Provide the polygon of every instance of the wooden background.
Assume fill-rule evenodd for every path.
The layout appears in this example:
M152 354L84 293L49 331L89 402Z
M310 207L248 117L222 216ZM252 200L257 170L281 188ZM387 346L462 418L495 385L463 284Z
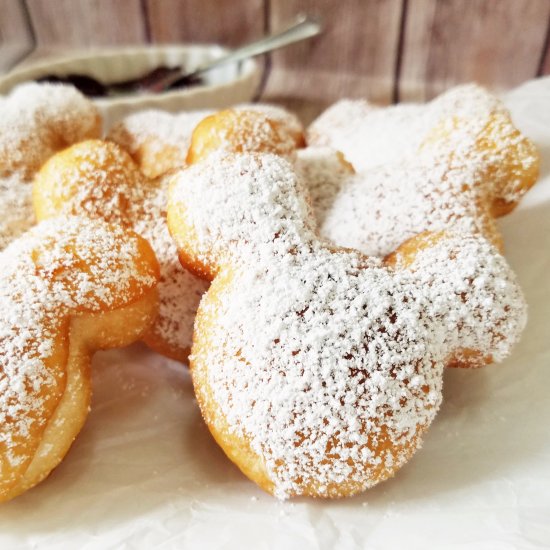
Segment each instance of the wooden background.
M406 100L425 100L456 83L475 80L497 90L509 88L538 75L550 74L550 0L0 0L0 71L53 51L104 45L176 42L216 42L228 45L237 45L281 28L301 12L321 15L326 29L322 36L275 53L266 62L267 87L263 95L288 102L326 103L342 96L365 96L384 103Z

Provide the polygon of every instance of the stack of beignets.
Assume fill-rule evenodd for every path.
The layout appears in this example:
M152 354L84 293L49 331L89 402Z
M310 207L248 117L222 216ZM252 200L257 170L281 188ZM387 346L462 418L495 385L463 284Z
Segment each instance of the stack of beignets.
M101 219L131 228L148 240L155 251L160 264L161 278L159 283L160 309L157 319L143 339L150 347L167 356L182 361L186 361L191 345L193 324L198 303L208 285L180 265L176 249L168 232L166 221L167 180L163 175L185 164L193 128L200 120L205 119L204 126L208 124L208 112L200 111L172 115L158 111L145 111L126 118L112 129L106 141L97 140L80 143L53 156L41 169L34 181L34 200L37 219L42 220L54 216L72 214ZM250 124L240 137L246 139L248 148L265 141L264 132L270 132L275 137L282 153L291 152L304 141L297 119L280 108L262 105L253 107ZM240 127L228 121L226 131ZM245 106L235 109L236 117ZM265 117L264 111L269 113L272 119ZM216 146L224 146L221 140Z
M441 404L442 370L446 366L478 367L508 357L526 323L526 305L513 272L498 249L502 244L494 219L511 211L538 177L538 156L533 144L516 129L500 102L478 86L457 87L429 104L380 109L362 101L342 101L331 108L305 131L297 118L283 109L268 105L243 105L216 113L201 111L172 115L158 111L136 113L122 121L101 141L101 119L92 104L71 88L31 84L0 100L0 135L0 249L13 241L0 255L4 266L0 279L0 501L9 500L42 480L63 458L86 418L90 400L90 357L95 349L123 346L139 339L168 357L190 361L194 386L203 416L217 442L247 476L280 499L295 496L341 497L358 493L391 476L414 454ZM36 219L40 225L19 237Z

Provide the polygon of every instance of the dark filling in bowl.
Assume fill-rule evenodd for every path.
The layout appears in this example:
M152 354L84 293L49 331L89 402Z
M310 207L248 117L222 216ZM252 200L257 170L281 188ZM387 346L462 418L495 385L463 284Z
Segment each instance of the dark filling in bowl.
M62 76L51 74L46 75L35 80L38 82L60 83L72 85L85 95L89 97L103 97L132 94L147 93L159 93L154 85L164 78L180 73L183 69L179 67L172 68L164 66L160 66L140 77L113 83L105 83L90 76L75 73ZM166 88L168 90L178 89L205 84L203 77L191 75L190 76L181 78Z

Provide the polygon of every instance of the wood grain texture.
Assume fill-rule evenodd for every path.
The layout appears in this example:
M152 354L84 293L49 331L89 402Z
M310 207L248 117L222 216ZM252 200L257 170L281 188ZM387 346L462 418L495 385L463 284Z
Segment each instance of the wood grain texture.
M319 14L326 24L323 36L272 54L272 70L264 98L279 101L294 108L307 111L308 119L329 103L343 96L364 96L383 103L390 102L396 90L400 100L425 100L460 82L475 80L497 90L509 88L537 75L550 74L550 0L339 0L175 0L0 0L0 71L5 70L21 59L33 46L33 30L36 36L37 48L28 60L76 47L153 42L215 42L235 46L263 35L267 29L275 32L290 23L298 13ZM25 13L26 4L30 17L30 26Z
M26 0L28 7L38 46L45 47L64 45L75 46L133 44L147 42L146 27L140 0Z
M66 58L68 54L72 54L76 51L82 52L86 52L86 48L80 49L76 49L72 47L68 47L63 45L56 45L52 46L39 46L32 49L17 62L13 67L22 68L33 65L37 62L41 62L46 59L53 62L62 60Z
M542 53L540 60L539 72L538 76L546 75L550 75L550 17L549 19L546 40L544 46L544 50Z
M31 50L34 44L33 36L25 15L23 0L0 0L0 71L8 69L29 51Z
M497 90L507 89L537 75L544 46L550 13L550 2L546 0L408 0L406 12L401 69L399 76L398 96L399 100L423 100L431 98L449 87L462 82L475 81Z
M274 53L272 74L268 83L268 95L307 99L326 103L341 97L368 97L373 100L386 103L392 100L403 0L341 0L337 2L329 0L272 0L271 5L271 29L276 30L292 21L298 13L318 14L324 22L325 30L321 36Z
M546 75L550 75L550 48L548 48L545 53L541 65L539 76Z
M265 32L264 9L264 0L235 0L230 2L217 0L145 0L149 23L149 29L151 41L164 43L187 42L203 42L218 43L231 46L242 45L247 41L261 37Z

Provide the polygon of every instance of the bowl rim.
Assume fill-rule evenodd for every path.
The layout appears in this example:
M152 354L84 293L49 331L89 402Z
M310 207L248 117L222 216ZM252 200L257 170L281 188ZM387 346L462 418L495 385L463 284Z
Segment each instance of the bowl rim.
M6 91L0 91L0 95L7 94L16 86L28 80L33 80L32 76L43 70L48 70L65 63L79 61L107 60L111 58L129 56L148 56L152 53L160 54L172 52L177 53L187 50L210 51L219 55L229 52L231 49L218 44L204 43L176 43L178 44L146 45L111 47L96 47L84 50L80 49L65 53L61 51L53 51L45 57L13 69L0 77L0 90L7 86ZM220 92L255 78L260 72L259 64L255 59L250 58L243 61L237 77L219 84L213 84L199 85L184 89L165 92L158 94L153 93L130 95L106 98L89 98L99 105L125 105L144 102L169 100L184 95L189 97L214 91Z

